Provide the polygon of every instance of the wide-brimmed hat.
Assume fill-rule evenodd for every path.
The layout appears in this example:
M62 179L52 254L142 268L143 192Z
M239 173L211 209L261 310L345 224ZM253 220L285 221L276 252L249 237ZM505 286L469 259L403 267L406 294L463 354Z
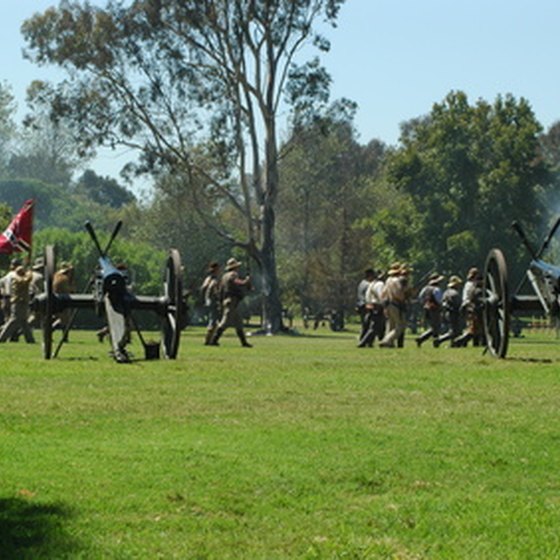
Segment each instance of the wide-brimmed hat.
M217 261L213 261L209 263L208 267L208 271L211 272L218 270L220 266L218 262Z
M13 258L10 263L10 266L14 269L19 266L22 265L22 260L19 258Z
M436 285L440 283L440 282L444 280L444 276L443 276L438 273L433 273L429 276L428 283L430 285Z
M459 286L463 283L461 278L460 277L456 275L452 275L449 279L447 286L450 288L458 287Z
M475 279L480 273L479 274L479 269L476 267L471 267L468 272L467 275L467 279L470 280Z
M229 259L228 260L226 264L226 271L230 271L240 267L243 264L234 258L233 257Z
M36 271L41 270L44 268L44 261L43 257L39 257L37 258L36 258L32 267L32 269Z
M388 277L389 276L396 276L401 274L402 268L400 264L401 263L393 263L387 272Z
M73 265L69 262L67 261L63 261L60 266L60 269L59 269L61 273L67 273L73 270L74 269Z

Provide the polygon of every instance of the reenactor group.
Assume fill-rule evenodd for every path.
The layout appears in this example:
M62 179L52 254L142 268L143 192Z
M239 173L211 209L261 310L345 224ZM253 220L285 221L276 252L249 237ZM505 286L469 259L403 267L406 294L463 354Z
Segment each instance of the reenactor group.
M42 267L42 262L37 261L31 269L27 268L20 259L15 258L11 261L9 270L0 280L0 288L2 324L0 331L0 342L17 341L22 333L27 343L35 343L32 326L36 319L30 310L30 302L34 296L42 291L43 278L41 273Z
M358 347L372 347L377 339L381 348L403 347L404 341L404 333L408 323L409 311L414 298L421 307L426 328L415 340L417 346L421 347L424 342L431 339L435 348L448 341L451 347L465 347L471 340L474 346L483 344L484 340L482 316L482 277L478 268L473 267L468 270L464 284L459 275L451 275L445 284L445 277L435 272L430 274L425 284L419 292L409 283L411 268L395 262L385 274L369 269L365 270L364 279L358 284L357 308L361 321L361 330Z
M446 282L444 276L433 272L418 293L416 288L410 285L411 267L395 262L384 275L368 268L358 286L357 307L361 321L361 329L358 347L372 347L377 339L380 348L402 347L412 299L416 299L422 308L426 330L414 340L418 347L431 338L434 348L448 341L452 347L466 346L471 340L474 346L483 344L482 313L482 278L478 269L474 267L468 270L464 284L458 275L451 275ZM243 277L238 273L242 263L231 257L226 263L223 275L219 262L211 262L201 288L201 292L208 317L205 345L219 346L219 340L227 327L233 327L243 347L251 347L244 330L240 304L252 286L250 275ZM20 259L12 259L9 272L0 279L1 313L0 342L15 341L22 335L29 344L34 342L32 327L40 327L40 319L33 310L32 300L43 291L43 260L39 257L31 267L26 267ZM70 293L74 291L73 266L64 261L53 276L53 293ZM54 316L53 327L64 330L69 321L69 309Z
M40 327L40 318L33 309L33 299L44 290L44 278L43 273L44 263L42 258L37 258L31 267L26 266L21 259L15 258L11 261L9 271L0 279L1 317L2 323L0 329L0 342L18 341L21 334L27 343L34 343L33 328ZM69 263L63 262L53 277L53 293L70 293L73 288L73 266ZM63 328L68 322L68 311L55 316L52 328Z

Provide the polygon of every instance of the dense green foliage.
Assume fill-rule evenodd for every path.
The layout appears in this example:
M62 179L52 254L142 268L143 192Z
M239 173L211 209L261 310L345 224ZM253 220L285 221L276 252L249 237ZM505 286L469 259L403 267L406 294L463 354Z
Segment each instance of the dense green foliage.
M398 204L394 211L381 213L374 217L374 226L377 231L376 240L380 245L394 246L400 256L411 259L423 269L433 267L448 271L463 271L473 264L480 264L491 247L500 247L516 258L522 253L514 249L517 242L510 227L514 219L524 224L529 235L541 234L550 219L550 208L545 204L545 195L552 179L545 161L540 155L539 135L541 128L526 100L515 100L512 96L498 97L493 104L480 100L473 106L469 105L466 94L452 91L442 103L435 104L430 114L403 126L400 147L390 154L387 163L386 186L394 191Z
M45 244L54 245L58 262L65 261L71 262L75 269L76 287L77 291L83 291L88 284L88 280L96 267L99 254L86 231L73 233L65 229L59 228L50 228L41 231L35 236L34 249L36 255L41 255ZM149 244L117 239L112 246L110 256L115 264L125 263L130 271L135 290L140 294L159 294L161 290L161 283L166 256L166 251L158 250ZM111 231L103 232L99 231L98 235L101 245L104 246Z
M402 351L356 350L353 335L319 331L315 337L256 337L253 351L240 348L234 335L225 334L221 348L202 347L203 331L186 332L178 360L116 365L91 333L74 333L57 360L42 362L38 345L4 344L0 389L0 542L6 558L164 558L251 559L320 558L509 560L513 558L553 559L560 548L557 464L560 458L557 442L558 378L558 343L546 336L513 341L510 360L495 361L476 349L461 350L406 347Z

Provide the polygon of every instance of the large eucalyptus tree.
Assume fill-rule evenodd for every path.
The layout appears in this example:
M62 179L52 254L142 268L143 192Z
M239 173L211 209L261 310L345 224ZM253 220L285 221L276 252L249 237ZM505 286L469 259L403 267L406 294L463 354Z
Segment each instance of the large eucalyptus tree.
M102 9L85 2L64 0L56 7L25 21L22 30L28 44L28 56L38 64L55 64L68 71L68 79L54 87L35 88L35 95L49 100L55 114L72 121L83 152L95 150L99 145L126 146L140 151L137 170L174 175L190 192L206 222L232 245L245 249L261 271L265 319L275 332L282 327L280 293L277 277L275 247L275 207L278 191L278 118L288 97L295 103L325 93L330 78L315 61L295 67L296 56L305 43L311 42L321 49L328 49L328 42L312 30L317 23L335 23L342 0L112 0ZM221 217L232 213L222 212L227 203L241 218L225 223Z

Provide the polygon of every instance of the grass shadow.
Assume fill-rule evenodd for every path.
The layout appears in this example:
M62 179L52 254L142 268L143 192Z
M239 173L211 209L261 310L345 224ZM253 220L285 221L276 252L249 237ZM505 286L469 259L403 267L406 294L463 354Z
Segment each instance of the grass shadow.
M28 558L43 558L48 559L69 558L78 550L77 543L65 532L64 523L71 515L70 509L60 504L46 504L34 503L22 498L14 497L12 498L0 498L0 557L4 560L16 560Z
M84 356L82 357L61 357L63 358L58 357L55 359L57 359L64 362L64 361L73 362L94 361L99 361L99 358L94 356Z
M507 361L518 362L530 363L547 364L558 362L559 360L555 359L555 360L547 358L540 358L520 357L507 357L506 359Z

